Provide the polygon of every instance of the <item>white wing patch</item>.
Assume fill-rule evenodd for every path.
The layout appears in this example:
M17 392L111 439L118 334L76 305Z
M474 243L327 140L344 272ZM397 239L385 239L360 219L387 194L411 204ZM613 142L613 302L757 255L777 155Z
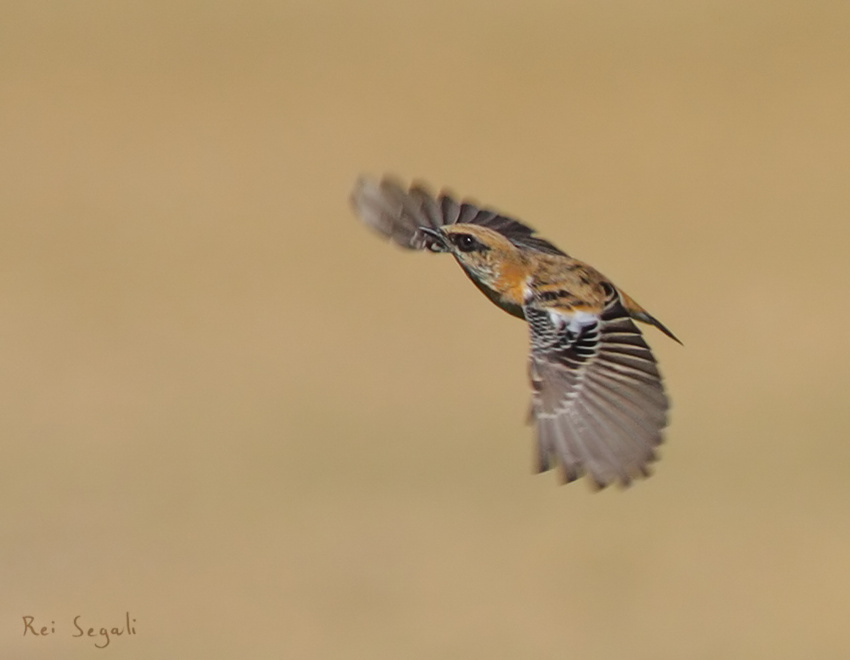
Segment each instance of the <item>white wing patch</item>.
M572 312L565 312L549 309L548 313L551 323L559 330L566 328L574 335L580 334L583 329L589 326L596 324L599 320L599 316L593 313L580 310Z

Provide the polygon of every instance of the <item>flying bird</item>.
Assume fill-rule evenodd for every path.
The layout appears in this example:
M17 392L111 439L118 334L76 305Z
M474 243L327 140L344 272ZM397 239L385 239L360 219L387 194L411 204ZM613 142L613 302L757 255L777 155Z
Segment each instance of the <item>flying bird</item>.
M474 284L497 306L528 323L530 334L529 376L532 392L529 420L536 423L537 439L536 470L541 473L558 466L566 483L587 474L598 489L616 482L627 487L635 478L649 476L649 465L656 460L655 448L661 443L670 404L654 357L634 320L652 325L681 344L672 332L596 269L574 258L535 234L535 230L520 221L466 201L459 202L445 192L436 197L421 183L406 187L390 177L378 181L362 178L357 181L350 200L360 220L405 249L451 253Z

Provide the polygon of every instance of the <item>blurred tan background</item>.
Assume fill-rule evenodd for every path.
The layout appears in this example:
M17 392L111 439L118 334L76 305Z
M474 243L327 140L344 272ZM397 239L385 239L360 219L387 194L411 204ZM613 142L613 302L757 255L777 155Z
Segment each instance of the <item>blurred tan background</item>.
M368 2L53 2L0 2L0 434L0 654L5 658L424 658L841 658L850 656L850 352L846 287L850 280L850 4L843 2ZM673 399L672 424L654 477L628 490L592 494L584 482L560 487L556 475L531 476L533 433L526 425L526 328L485 301L449 258L406 253L381 241L353 219L346 197L360 172L423 179L523 218L563 248L605 272L683 338L684 349L649 329ZM85 626L122 626L129 611L137 634L113 639L105 652L74 635L74 616ZM25 614L57 631L42 638L22 635Z

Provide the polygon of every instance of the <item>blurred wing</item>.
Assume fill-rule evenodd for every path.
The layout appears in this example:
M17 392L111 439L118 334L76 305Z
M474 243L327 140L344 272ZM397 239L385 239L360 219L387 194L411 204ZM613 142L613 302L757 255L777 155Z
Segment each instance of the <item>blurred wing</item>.
M361 177L357 182L351 196L351 203L357 215L368 225L397 244L405 248L419 250L431 247L431 242L427 236L416 230L420 227L438 228L445 225L464 223L481 225L499 232L516 245L551 254L565 254L553 245L534 235L534 230L521 222L468 202L459 203L445 192L435 197L423 185L415 183L408 189L388 177L378 182Z
M654 448L662 442L662 431L666 424L669 405L655 359L637 327L614 294L600 316L584 312L568 315L528 305L524 309L531 329L530 375L533 391L532 414L537 423L539 471L551 469L553 457L561 464L566 482L573 481L586 472L600 489L616 481L628 486L634 477L649 475L648 465L656 459Z

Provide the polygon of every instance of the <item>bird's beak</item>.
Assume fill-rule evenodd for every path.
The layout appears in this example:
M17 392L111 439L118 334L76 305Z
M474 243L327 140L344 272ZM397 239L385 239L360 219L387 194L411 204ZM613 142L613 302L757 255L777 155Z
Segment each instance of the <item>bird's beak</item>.
M434 252L443 252L448 250L448 246L446 243L445 235L438 229L422 226L417 229L418 231L425 235L425 247Z

